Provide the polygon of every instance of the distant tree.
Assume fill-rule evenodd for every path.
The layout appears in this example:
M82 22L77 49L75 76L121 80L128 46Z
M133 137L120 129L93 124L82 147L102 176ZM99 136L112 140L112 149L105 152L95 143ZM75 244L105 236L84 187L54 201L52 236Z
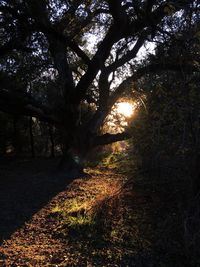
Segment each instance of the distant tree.
M75 155L83 158L87 151L98 145L102 145L125 139L131 136L125 132L117 134L99 134L99 131L115 102L134 86L134 83L149 73L161 73L167 70L177 71L198 72L200 67L193 61L184 60L179 62L174 60L173 55L177 41L184 42L179 38L177 30L180 23L193 27L193 35L199 35L199 22L197 14L199 7L198 1L185 0L175 1L150 0L142 1L127 1L115 0L101 1L95 0L83 1L79 0L71 1L55 0L32 0L28 1L18 0L1 1L0 7L1 17L0 23L1 27L0 38L1 43L0 50L1 57L0 109L5 112L33 117L51 124L61 131L64 151L62 163L67 169L80 168L74 159ZM136 58L138 53L147 43L166 44L169 39L171 47L166 48L172 53L164 56L166 60L153 58L141 63Z

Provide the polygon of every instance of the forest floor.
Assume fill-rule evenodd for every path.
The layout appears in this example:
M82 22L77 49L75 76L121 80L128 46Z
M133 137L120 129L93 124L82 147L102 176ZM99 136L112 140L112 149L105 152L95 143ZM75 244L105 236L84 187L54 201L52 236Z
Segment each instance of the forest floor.
M179 218L173 206L174 196L169 187L165 184L162 188L151 181L138 174L134 168L129 169L125 166L120 168L110 164L93 168L86 169L87 177L70 180L64 175L52 171L56 165L55 160L36 159L38 160L20 160L5 164L0 162L0 239L1 243L0 250L0 266L22 267L69 266L106 266L169 267L187 266L185 257L182 255L178 240L180 234L170 225Z

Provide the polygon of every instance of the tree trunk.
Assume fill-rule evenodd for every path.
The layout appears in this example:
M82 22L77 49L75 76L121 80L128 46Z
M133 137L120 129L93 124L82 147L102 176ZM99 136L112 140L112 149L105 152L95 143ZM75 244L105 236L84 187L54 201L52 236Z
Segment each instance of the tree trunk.
M54 139L53 130L53 126L49 126L49 134L51 146L51 150L50 157L53 158L55 157L55 150Z
M196 196L199 194L200 194L200 153L198 152L197 151L193 161L192 173L191 177L192 179L192 183L193 195Z
M86 157L88 150L90 150L89 141L91 137L87 135L87 131L84 129L80 127L76 127L75 131L70 132L65 129L64 131L63 129L63 154L59 163L58 168L61 172L65 171L68 176L78 177L79 176L84 176L84 165Z
M29 122L29 128L30 138L31 152L32 158L35 158L35 153L34 142L33 127L33 122L32 117L30 117Z
M17 124L18 121L16 116L14 116L13 119L13 141L14 153L17 154L19 145L18 130L18 124L17 126L18 122Z
M70 150L65 151L62 156L58 166L58 170L62 172L66 172L66 175L69 177L78 177L83 176L85 175L84 170L83 160L81 156L76 153L74 153L72 149L68 149Z

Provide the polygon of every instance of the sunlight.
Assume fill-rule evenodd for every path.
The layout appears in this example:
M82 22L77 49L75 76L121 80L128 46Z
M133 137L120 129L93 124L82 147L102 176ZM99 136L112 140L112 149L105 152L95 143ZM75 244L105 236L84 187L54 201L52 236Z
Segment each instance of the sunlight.
M123 132L126 127L130 124L135 116L135 114L137 107L137 103L127 98L122 98L124 99L120 99L113 107L105 122L104 127L105 132L114 133L118 133Z
M127 118L132 116L134 111L134 107L131 103L127 102L121 102L117 104L117 109L116 107L117 112L126 117L127 117Z

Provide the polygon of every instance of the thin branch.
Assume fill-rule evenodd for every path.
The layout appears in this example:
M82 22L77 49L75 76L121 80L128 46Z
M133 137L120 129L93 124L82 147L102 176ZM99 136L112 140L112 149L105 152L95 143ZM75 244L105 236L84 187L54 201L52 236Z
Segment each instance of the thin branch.
M131 84L135 82L142 77L147 74L153 73L157 73L162 72L167 70L169 71L184 72L191 73L196 72L200 72L199 67L194 65L188 64L179 64L165 63L162 63L158 64L151 64L146 66L139 69L130 77L129 77L120 84L111 95L109 101L109 105L111 108L118 99L127 89L128 88L130 88Z
M129 36L129 35L136 34L146 27L150 27L148 26L154 27L158 25L162 20L165 17L170 16L180 10L185 8L190 1L191 0L176 1L175 0L169 3L173 6L172 14L171 12L169 15L166 11L166 6L167 8L169 4L167 1L163 3L157 8L152 12L147 15L149 16L142 16L137 19L129 24L129 27L127 27L126 35Z
M134 21L129 23L128 27L120 27L115 23L111 26L102 42L99 46L99 48L93 58L92 58L87 70L80 80L76 88L77 94L76 100L79 104L82 99L83 99L86 92L89 86L92 82L97 74L104 66L105 61L109 55L113 45L118 41L123 38L136 35L140 32L145 28L151 26L149 27L154 27L161 22L164 17L168 16L165 10L165 8L168 3L166 2L162 4L148 16L144 16ZM112 13L116 18L122 15L116 12L120 12L119 9L120 1L109 0L111 14ZM173 1L172 3L174 7L173 12L174 13L181 9L185 7L187 0L183 1ZM114 11L115 7L113 6L117 3L116 10Z
M140 49L144 43L145 39L145 36L142 35L137 41L133 48L129 51L123 56L107 67L106 66L106 70L110 73L115 70L119 67L123 65L127 62L136 57L137 54Z
M49 39L49 35L53 36L55 38L60 41L65 45L69 47L73 51L88 65L90 64L90 60L86 53L72 40L67 36L57 31L53 27L49 26L47 27L43 25L43 26L40 25L38 29L40 29Z
M93 116L88 125L89 128L91 132L95 132L98 128L99 129L103 122L104 122L112 107L116 102L127 90L131 88L132 84L142 77L148 74L153 73L157 73L162 72L167 70L181 72L185 71L190 73L195 72L200 72L199 68L196 66L183 64L183 65L170 64L164 63L166 64L153 64L143 67L142 67L136 71L133 75L129 77L120 84L110 96L107 100L107 106L104 110L98 109L94 115Z

